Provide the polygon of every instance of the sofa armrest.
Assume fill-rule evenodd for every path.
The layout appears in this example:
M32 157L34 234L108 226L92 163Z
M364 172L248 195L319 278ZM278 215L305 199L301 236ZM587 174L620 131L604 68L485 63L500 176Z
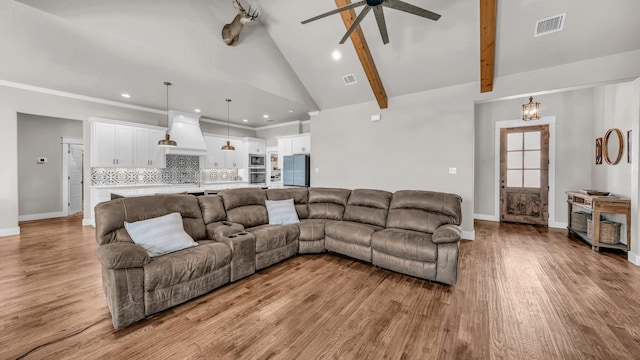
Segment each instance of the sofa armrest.
M225 221L211 223L206 225L207 234L209 238L214 240L219 241L229 235L238 233L244 231L244 227L242 224Z
M121 242L117 243L112 243L100 246L95 253L104 267L111 270L131 268L140 268L150 262L150 257L146 250L140 246L133 243L128 243Z
M451 243L458 242L462 237L462 230L459 226L451 224L446 224L441 226L436 229L432 236L432 241L437 244L446 243Z

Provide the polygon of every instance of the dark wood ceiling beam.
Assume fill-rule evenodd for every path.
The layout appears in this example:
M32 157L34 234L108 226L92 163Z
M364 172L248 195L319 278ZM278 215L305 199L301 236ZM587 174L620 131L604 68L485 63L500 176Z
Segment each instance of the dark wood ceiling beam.
M376 66L361 28L359 27L351 34L350 38L358 56L380 108L385 110L388 106L388 101L387 96ZM356 18L355 10L351 9L340 13L346 28L349 29ZM335 0L336 5L339 7L347 5L352 2L349 0Z
M480 0L480 68L481 92L491 92L493 89L495 54L496 20L496 0Z

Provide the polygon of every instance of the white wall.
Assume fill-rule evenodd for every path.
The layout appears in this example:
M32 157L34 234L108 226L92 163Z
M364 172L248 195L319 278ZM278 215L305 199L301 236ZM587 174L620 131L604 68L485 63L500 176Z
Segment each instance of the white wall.
M593 145L594 141L592 125L595 119L594 108L595 97L593 88L575 90L536 96L534 100L541 103L540 110L541 116L556 116L555 191L555 219L549 219L549 223L567 223L566 191L591 188L591 168L594 161ZM528 102L528 97L477 104L475 110L475 192L474 213L483 217L498 217L495 207L495 184L499 180L495 178L495 125L496 121L516 120L522 117L522 104Z
M256 137L256 131L252 129L242 128L230 126L228 130L226 125L215 124L203 121L200 121L200 128L203 133L206 133L222 135L227 135L227 129L230 136L239 137Z
M18 114L18 135L19 215L30 215L56 213L61 213L65 210L62 205L63 198L62 183L63 145L61 141L61 137L83 138L83 125L82 121L46 117L23 114ZM35 159L39 157L47 157L47 162L43 164L38 164Z
M86 120L90 117L97 117L162 126L166 126L166 115L145 111L59 96L33 91L19 89L0 85L0 126L3 130L3 139L0 143L0 151L3 155L5 171L0 178L0 237L19 233L18 222L18 177L17 114L20 113L79 120L83 120L83 133L85 153L84 164L84 179L90 179L90 130ZM89 210L90 204L89 196L85 196L84 208ZM89 193L90 181L85 181L84 188L85 195Z
M461 195L463 199L463 229L470 234L473 230L473 98L474 84L470 84L390 98L388 110L380 110L375 102L371 102L323 111L318 116L311 118L313 127L311 164L312 170L311 183L315 186L342 187L350 189L365 188L388 190L415 189L447 192ZM381 113L382 121L371 122L370 115ZM450 175L447 170L451 167L457 167L457 175Z

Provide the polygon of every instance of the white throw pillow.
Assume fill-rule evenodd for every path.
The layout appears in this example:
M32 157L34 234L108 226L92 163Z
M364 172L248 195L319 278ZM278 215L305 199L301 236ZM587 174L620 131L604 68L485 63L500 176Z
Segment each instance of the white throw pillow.
M129 223L125 221L124 225L132 240L137 244L141 246L148 252L150 257L154 257L198 245L184 230L181 214L176 212L155 218Z
M268 214L269 220L269 224L295 224L300 222L296 211L293 199L289 199L285 200L266 200L266 206Z

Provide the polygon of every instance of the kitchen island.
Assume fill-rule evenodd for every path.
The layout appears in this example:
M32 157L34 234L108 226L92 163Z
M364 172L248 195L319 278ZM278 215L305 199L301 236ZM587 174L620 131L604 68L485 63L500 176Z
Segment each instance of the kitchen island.
M95 226L94 208L98 203L122 197L144 196L157 194L186 193L194 195L202 195L206 192L215 192L227 189L245 187L264 187L266 184L250 184L246 181L224 181L222 182L213 182L198 184L191 183L187 184L142 184L120 185L95 185L90 187L90 197L91 201L90 218L86 219L93 226Z

